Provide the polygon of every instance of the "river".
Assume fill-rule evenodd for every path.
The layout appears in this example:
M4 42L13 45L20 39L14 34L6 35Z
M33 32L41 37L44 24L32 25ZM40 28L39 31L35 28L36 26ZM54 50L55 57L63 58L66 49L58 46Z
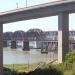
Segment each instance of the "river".
M29 51L24 51L20 48L16 49L12 49L8 47L9 48L3 48L3 64L26 64L30 63L28 64L34 63L43 62L52 60L57 58L57 53L56 53L52 51L53 52L49 51L48 54L42 54L40 50L41 49L32 49Z

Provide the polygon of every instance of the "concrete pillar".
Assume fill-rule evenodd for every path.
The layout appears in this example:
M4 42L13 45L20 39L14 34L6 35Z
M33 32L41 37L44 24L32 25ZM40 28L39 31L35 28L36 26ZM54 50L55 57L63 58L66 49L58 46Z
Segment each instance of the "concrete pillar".
M17 44L16 41L11 41L11 47L12 49L16 49L17 48Z
M29 51L29 41L23 41L23 50L25 51Z
M0 23L0 75L3 75L3 25L4 24Z
M64 61L66 53L69 51L69 14L67 12L63 12L59 14L58 17L58 63L62 63Z
M7 40L3 40L3 47L7 47Z

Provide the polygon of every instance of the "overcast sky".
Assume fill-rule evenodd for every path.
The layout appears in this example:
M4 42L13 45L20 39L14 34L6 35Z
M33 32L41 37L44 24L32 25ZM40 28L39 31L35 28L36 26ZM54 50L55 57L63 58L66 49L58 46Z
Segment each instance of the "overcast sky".
M36 19L23 21L16 22L12 23L4 24L3 27L3 32L12 31L13 32L17 30L22 30L26 31L30 29L37 28L39 28L45 31L58 30L58 16L54 16L52 17L48 17ZM2 12L15 9L17 8L17 4L18 4L18 8L21 8L26 7L26 0L4 0L0 0L0 12ZM49 2L54 1L58 1L56 0L27 0L28 1L27 4L28 7L31 6L35 5ZM70 28L70 30L75 30L75 23L74 19L75 21L74 17L75 19L75 14L71 14L69 20L70 18L70 24L69 22Z

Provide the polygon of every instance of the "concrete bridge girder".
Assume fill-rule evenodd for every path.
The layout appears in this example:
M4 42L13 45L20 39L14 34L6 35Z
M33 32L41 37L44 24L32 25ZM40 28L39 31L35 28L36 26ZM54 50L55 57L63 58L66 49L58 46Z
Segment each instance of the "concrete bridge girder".
M16 22L17 21L26 20L39 18L46 17L50 16L59 15L60 12L64 12L65 11L70 13L74 13L75 11L75 0L65 0L67 1L63 0L65 1L60 1L58 2L45 4L39 5L32 7L25 8L19 9L14 10L16 11L13 10L2 13L0 13L0 22L4 24L5 23Z

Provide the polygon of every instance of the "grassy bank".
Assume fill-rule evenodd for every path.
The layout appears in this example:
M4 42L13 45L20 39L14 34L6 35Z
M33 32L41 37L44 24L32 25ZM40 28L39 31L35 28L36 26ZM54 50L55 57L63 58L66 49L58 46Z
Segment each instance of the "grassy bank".
M35 71L31 71L28 73L24 72L27 71L30 69L32 69L37 68L35 67L39 64L32 64L30 65L26 64L20 65L22 64L17 64L11 65L13 64L9 65L5 65L3 66L7 69L3 70L5 71L5 73L9 71L11 70L13 72L14 71L14 75L75 75L75 52L70 52L66 55L65 60L63 63L59 64L54 64L56 65L52 64L54 65L50 64L45 64L41 67L37 69L33 70ZM14 66L14 70L13 69ZM3 74L5 75L7 74Z
M33 64L10 64L4 65L4 67L9 69L13 71L22 72L23 72L35 69L38 64L39 63L35 63Z

